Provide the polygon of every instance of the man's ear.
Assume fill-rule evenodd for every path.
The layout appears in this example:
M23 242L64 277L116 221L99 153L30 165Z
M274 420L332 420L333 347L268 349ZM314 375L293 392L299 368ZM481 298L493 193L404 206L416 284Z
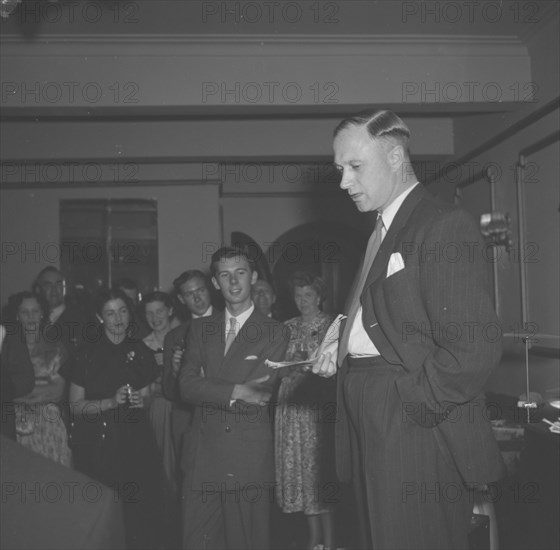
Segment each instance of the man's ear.
M185 301L181 294L177 294L177 297L180 303L184 305L186 305Z
M215 277L213 276L211 279L212 283L216 290L220 290L220 287Z
M258 274L257 271L253 271L252 273L251 280L251 285L254 285L256 282L258 278Z
M103 324L103 320L101 316L97 313L95 315L98 321L102 324Z
M401 145L395 145L388 153L388 158L392 171L395 172L399 171L401 167L405 164L406 160L406 155L404 150Z

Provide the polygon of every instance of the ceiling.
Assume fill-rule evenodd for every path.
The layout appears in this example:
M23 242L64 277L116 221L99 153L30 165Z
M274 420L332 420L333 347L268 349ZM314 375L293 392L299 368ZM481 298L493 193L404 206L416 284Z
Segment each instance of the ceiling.
M534 0L530 1L508 0L451 1L409 0L272 0L265 2L254 0L217 1L181 0L79 0L71 2L60 0L23 0L14 13L2 21L1 28L4 35L20 35L30 39L60 34L117 35L268 35L410 35L455 36L463 35L524 38L527 33L531 33L547 16L557 0Z
M54 82L101 80L139 83L139 102L126 103L111 101L114 90L107 91L108 101L88 102L19 101L3 86L1 110L3 124L2 162L128 162L156 164L259 161L266 162L325 162L331 157L330 132L337 119L372 105L396 110L406 120L424 124L421 140L424 150L413 152L416 160L451 158L456 152L446 144L453 141L454 123L467 116L503 114L519 109L519 90L512 94L513 87L531 82L531 59L528 45L550 19L558 17L558 0L490 0L456 1L403 0L257 0L215 1L181 0L23 0L12 15L0 21L2 51L0 69L5 86ZM337 101L287 101L251 102L201 98L200 85L213 77L215 82L298 81L306 91L317 82L341 83ZM474 81L484 84L494 80L511 93L502 100L449 101L429 94L435 83ZM404 84L426 80L428 93L407 101L402 92Z

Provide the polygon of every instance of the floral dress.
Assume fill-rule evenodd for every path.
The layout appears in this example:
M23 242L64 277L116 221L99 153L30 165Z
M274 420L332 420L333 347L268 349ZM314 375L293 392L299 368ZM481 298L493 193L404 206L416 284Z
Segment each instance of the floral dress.
M278 503L284 512L303 512L310 515L326 512L328 508L329 479L333 479L331 466L333 451L331 447L334 416L334 381L321 378L296 368L285 374L281 382L278 395L278 403L275 416L275 447L277 494ZM285 359L292 360L303 359L317 349L335 316L320 312L310 322L305 323L300 316L285 322L289 333L289 342Z
M16 431L17 441L25 447L63 465L70 467L72 463L72 454L68 446L67 430L58 403L52 403L29 404L17 403L16 408ZM29 352L35 375L35 387L47 385L48 383L60 378L59 369L68 356L63 344L59 342L47 342L41 338Z

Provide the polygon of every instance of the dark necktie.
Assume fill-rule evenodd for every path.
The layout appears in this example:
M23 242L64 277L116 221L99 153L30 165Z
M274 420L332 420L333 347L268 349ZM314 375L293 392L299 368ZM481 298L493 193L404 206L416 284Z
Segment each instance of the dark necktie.
M343 333L340 339L338 350L338 365L342 364L343 359L348 353L349 338L353 323L360 306L360 297L363 290L366 279L382 241L383 235L383 221L381 215L378 215L374 229L368 243L358 282L354 287L354 290L350 304L348 315Z
M235 338L236 334L236 318L234 317L230 317L230 326L227 333L226 337L224 355L226 355L228 351Z

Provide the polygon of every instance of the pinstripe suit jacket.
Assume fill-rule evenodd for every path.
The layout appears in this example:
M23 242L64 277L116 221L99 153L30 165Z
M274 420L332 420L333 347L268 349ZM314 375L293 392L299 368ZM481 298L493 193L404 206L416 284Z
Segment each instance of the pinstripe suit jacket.
M363 325L382 356L389 363L402 366L402 375L395 381L400 402L398 409L426 429L437 429L465 483L482 483L499 479L503 474L503 463L489 423L485 415L483 390L486 380L501 358L501 327L497 318L489 291L489 276L479 230L475 222L467 212L436 199L419 184L407 197L397 212L372 265L361 295ZM344 362L338 375L339 417L337 424L337 473L345 481L351 477L351 462L348 453L348 431L341 390L347 367ZM387 277L390 256L400 252L405 267Z

